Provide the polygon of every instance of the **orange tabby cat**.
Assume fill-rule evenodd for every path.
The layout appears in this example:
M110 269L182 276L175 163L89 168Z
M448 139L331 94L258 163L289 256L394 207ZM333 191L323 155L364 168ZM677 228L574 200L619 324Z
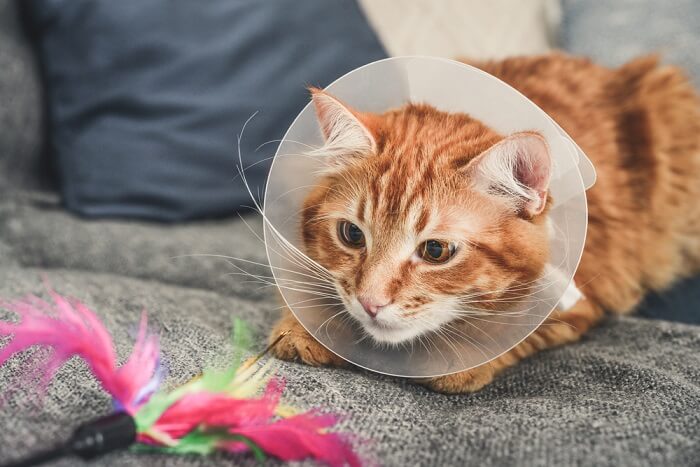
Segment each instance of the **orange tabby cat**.
M329 170L305 202L303 236L307 254L331 272L347 310L377 342L394 343L408 341L457 319L452 312L462 295L480 292L486 309L540 276L548 257L547 222L550 157L545 140L534 132L500 135L468 115L443 113L427 105L410 104L380 115L357 112L321 90L312 89L312 97L329 149ZM524 341L497 359L467 371L421 382L436 390L451 393L476 391L490 382L499 371L542 349L574 341L602 318L605 312L628 313L639 303L646 291L665 289L675 280L700 270L700 100L679 69L658 65L656 58L640 58L618 69L611 70L582 59L556 54L474 64L519 90L555 119L577 142L594 163L599 179L588 193L589 223L585 249L575 279L585 296L570 311L556 312ZM292 333L273 350L280 359L297 359L313 365L340 365L344 362L315 341L287 310L272 332L271 339L288 329Z

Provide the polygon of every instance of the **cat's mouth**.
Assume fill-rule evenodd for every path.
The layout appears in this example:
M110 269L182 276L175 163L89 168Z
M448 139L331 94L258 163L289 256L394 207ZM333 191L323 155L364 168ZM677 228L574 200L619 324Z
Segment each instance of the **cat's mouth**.
M397 328L401 327L394 324L373 320L374 321L369 321L368 325L375 327L379 329L386 330L399 329Z
M429 318L432 314L430 306L426 305L422 311L412 310L411 318L404 317L405 311L397 304L393 304L384 308L375 317L370 317L356 298L348 293L336 284L338 294L345 306L346 311L361 328L375 343L392 345L410 342L429 332L434 331L444 324L442 319L437 317ZM421 319L415 318L419 314L427 315Z
M357 324L377 343L399 343L414 338L414 332L409 324L400 320L397 312L391 309L383 310L377 317L370 318L357 301L347 297L343 297L346 309Z
M378 321L370 321L361 323L364 330L376 343L387 344L397 344L409 341L417 337L416 331L409 326L382 322Z
M383 310L375 318L370 318L358 303L346 303L346 308L348 312L360 326L364 332L376 343L394 345L409 342L417 338L426 332L431 330L420 324L402 317L402 311L398 306L393 306Z

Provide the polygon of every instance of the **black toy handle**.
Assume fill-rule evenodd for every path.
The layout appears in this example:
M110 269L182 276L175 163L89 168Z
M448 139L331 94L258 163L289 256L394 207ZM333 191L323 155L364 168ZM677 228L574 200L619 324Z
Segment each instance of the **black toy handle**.
M134 419L128 414L124 412L118 412L92 421L83 425L76 429L72 437L64 444L52 449L37 452L23 459L2 465L1 467L29 467L56 460L66 456L76 456L85 460L89 460L115 450L127 448L136 441L136 427Z

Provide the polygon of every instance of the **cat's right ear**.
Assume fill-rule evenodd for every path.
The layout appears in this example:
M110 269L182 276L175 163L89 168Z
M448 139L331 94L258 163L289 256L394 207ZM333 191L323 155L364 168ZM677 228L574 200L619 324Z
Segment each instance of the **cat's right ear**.
M318 88L309 88L319 124L325 139L323 152L330 156L349 156L366 155L376 152L376 141L367 125L369 117L359 113L336 98Z
M469 175L474 188L488 195L501 197L517 211L530 218L542 213L546 206L552 167L552 162L548 145L544 137L535 132L522 132L513 134L494 145L470 161L464 170Z

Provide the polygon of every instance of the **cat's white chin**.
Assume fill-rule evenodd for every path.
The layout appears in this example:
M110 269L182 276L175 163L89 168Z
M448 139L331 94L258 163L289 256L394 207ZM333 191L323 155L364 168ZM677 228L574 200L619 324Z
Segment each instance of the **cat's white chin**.
M417 338L440 328L449 319L442 313L433 313L432 309L422 310L423 319L419 320L401 317L403 311L400 307L390 306L382 310L376 318L370 318L358 304L353 303L346 306L349 313L361 326L366 333L377 343L381 344L396 345L410 342Z
M381 325L371 321L366 323L362 323L363 328L375 342L383 344L398 344L411 341L423 332L416 332L416 330L408 326L392 326L390 327Z

